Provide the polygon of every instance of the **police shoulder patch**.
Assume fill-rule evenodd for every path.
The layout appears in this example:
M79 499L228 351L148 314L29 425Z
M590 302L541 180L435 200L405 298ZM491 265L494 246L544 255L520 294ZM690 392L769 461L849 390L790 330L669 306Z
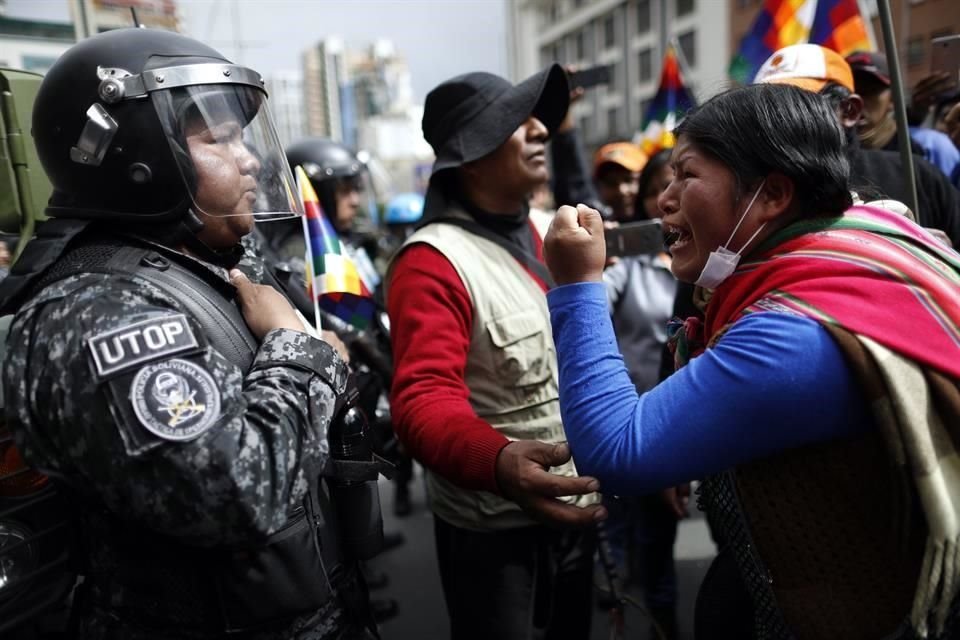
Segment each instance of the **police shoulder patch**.
M130 401L137 419L149 431L162 439L174 441L188 441L198 437L213 426L220 414L220 393L210 373L196 363L181 359L172 359L142 367L133 378L130 388Z
M152 361L197 350L199 344L183 314L171 314L138 322L92 336L86 341L91 354L94 371L97 377L102 380Z

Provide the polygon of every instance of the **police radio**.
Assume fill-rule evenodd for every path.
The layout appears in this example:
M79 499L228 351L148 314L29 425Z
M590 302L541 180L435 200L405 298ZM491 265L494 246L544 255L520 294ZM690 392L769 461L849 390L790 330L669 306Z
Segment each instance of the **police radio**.
M370 427L365 414L356 404L358 392L352 376L346 391L347 397L331 427L328 436L331 456L334 462L334 475L329 481L338 519L340 538L343 544L356 559L364 560L373 557L381 550L383 542L383 525L377 479L380 472L390 478L394 467L374 453L370 445Z

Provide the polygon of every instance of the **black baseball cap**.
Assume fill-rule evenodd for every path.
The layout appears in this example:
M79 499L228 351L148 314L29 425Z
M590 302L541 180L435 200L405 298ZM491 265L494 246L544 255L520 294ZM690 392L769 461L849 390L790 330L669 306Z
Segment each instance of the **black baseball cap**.
M495 151L531 116L537 117L552 135L563 121L569 106L569 87L566 73L560 65L555 64L516 85L495 74L483 72L468 73L443 82L428 93L425 101L422 128L424 137L433 149L436 156L432 174L479 159Z
M877 52L857 51L847 56L846 60L855 76L862 74L871 76L886 86L891 86L891 80L887 60L884 54Z

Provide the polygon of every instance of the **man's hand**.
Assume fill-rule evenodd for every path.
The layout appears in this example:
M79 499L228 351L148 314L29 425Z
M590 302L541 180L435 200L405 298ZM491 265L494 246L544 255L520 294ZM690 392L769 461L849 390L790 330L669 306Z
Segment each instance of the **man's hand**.
M572 206L561 206L554 218L544 241L543 251L546 263L557 285L591 281L596 282L602 281L602 273L606 263L605 242L603 233L604 223L599 212L580 203L575 210Z
M497 481L503 496L515 502L534 518L546 524L579 527L587 526L606 518L606 510L600 504L583 508L571 505L556 499L561 496L583 495L597 491L600 485L596 479L587 477L565 477L549 473L548 468L567 462L571 456L568 445L562 444L548 444L536 441L514 441L503 448L497 456L495 471Z
M674 487L669 488L661 491L661 497L675 517L679 520L689 517L688 505L691 492L691 487L689 483L685 483Z
M557 129L557 133L564 133L573 130L576 125L574 117L574 112L573 105L581 99L585 94L585 90L581 87L575 86L570 86L570 94L569 105L564 119ZM570 79L573 75L579 68L575 65L565 65L564 69Z
M918 82L911 93L909 108L912 123L919 124L927 115L939 96L955 88L953 75L944 71L937 71L923 78Z
M305 328L288 301L280 293L270 286L252 283L239 269L232 269L230 273L231 283L236 287L242 314L250 330L258 340L262 340L272 329L284 328L304 332Z
M323 330L321 333L321 338L335 349L344 361L345 363L350 364L350 355L349 350L345 343L334 332L327 330Z

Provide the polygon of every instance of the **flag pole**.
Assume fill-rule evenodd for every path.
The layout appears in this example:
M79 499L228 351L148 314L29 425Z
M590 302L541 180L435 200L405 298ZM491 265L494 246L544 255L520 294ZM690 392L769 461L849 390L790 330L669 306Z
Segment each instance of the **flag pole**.
M310 280L310 289L309 293L312 299L314 311L314 325L318 332L322 331L322 324L317 293L317 276L315 271L307 216L305 214L301 216L305 243L305 252L306 268L309 272Z
M904 87L890 9L889 0L877 0L879 15L887 60L891 76L892 88L897 125L900 156L909 189L908 196L911 201L907 203L919 222L920 218L915 175L915 170L910 143L910 135L906 112L906 95Z
M304 213L301 216L302 228L305 244L305 271L304 276L309 279L309 294L312 299L314 311L314 326L318 332L322 332L322 325L317 292L318 288L317 277L311 243L311 237L309 231L309 223L305 198L303 181L309 179L302 167L298 165L294 170L296 184Z

